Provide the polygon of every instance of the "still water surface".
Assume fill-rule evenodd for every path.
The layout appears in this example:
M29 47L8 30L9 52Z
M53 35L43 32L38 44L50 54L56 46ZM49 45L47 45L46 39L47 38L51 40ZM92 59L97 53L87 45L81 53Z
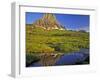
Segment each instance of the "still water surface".
M55 56L46 56L43 58L38 62L33 63L29 66L31 67L35 67L44 66L52 66L65 65L71 65L84 64L89 64L89 49L82 49L78 52L69 53L65 53L62 55L54 57Z

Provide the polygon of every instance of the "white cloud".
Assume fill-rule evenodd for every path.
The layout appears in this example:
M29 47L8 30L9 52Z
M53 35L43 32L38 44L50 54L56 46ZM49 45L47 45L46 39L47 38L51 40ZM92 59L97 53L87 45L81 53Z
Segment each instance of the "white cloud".
M77 30L84 30L88 32L89 32L89 27L88 26L85 26L81 27Z

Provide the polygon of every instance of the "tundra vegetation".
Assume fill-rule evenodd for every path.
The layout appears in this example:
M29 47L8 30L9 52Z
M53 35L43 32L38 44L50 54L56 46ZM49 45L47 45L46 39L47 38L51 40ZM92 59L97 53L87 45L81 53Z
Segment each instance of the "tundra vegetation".
M30 27L33 25L26 25L26 63L28 64L32 62L40 60L38 59L40 58L36 55L43 54L41 53L49 54L53 53L54 54L60 53L65 54L72 52L78 51L82 48L89 48L89 34L88 32L78 31L62 30L55 29L51 30L46 30L42 28L38 27L32 28L34 27Z

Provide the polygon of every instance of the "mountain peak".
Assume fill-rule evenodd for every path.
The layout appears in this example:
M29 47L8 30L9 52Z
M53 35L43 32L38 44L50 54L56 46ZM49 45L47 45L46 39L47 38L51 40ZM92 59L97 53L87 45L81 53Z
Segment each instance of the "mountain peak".
M50 13L46 13L44 14L42 19L45 20L49 20L56 21L56 17L52 14Z
M42 18L38 20L34 23L32 24L36 27L41 27L41 28L49 30L54 29L64 30L64 29L59 23L56 18L54 14L50 13L45 13Z

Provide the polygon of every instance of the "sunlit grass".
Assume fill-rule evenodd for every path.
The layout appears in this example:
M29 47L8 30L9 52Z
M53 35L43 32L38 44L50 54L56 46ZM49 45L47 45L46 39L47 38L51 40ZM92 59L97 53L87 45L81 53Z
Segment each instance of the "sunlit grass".
M41 28L33 28L29 26L26 26L26 53L53 53L57 52L70 53L68 52L78 51L82 48L89 48L89 33L85 32L72 31L64 30L45 30Z

